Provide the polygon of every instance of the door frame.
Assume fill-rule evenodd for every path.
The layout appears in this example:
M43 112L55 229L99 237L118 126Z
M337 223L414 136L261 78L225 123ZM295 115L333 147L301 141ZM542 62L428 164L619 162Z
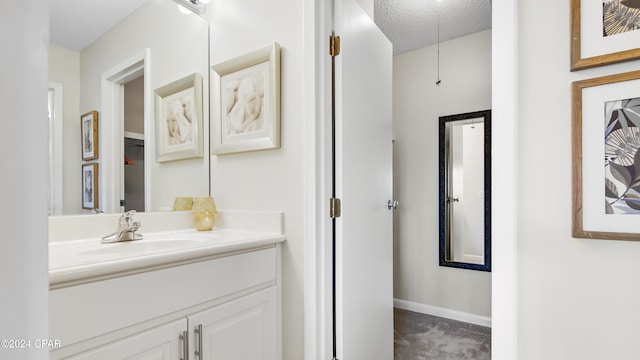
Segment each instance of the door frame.
M492 360L506 360L517 359L518 320L517 301L517 244L518 240L517 215L517 180L518 100L519 94L517 42L518 38L518 0L493 0L492 9L492 182L492 299Z
M49 163L49 170L48 174L49 182L49 205L50 215L64 215L64 187L63 183L64 173L64 151L63 147L64 135L64 90L62 84L54 81L49 81L48 90L53 92L53 114L50 114L51 118L49 125Z
M331 318L331 256L328 200L330 192L330 133L327 119L330 112L330 58L328 53L332 22L333 1L304 0L304 73L305 81L304 164L304 322L305 360L327 360L331 358L332 349ZM492 360L508 360L517 359L517 157L517 132L518 98L517 47L518 11L517 0L495 0L492 9L492 69L502 69L492 72L493 168L492 184L493 222L499 221L492 229Z
M307 360L319 360L330 359L332 355L332 329L331 238L332 234L329 213L329 200L331 192L331 132L330 125L331 103L331 67L329 51L329 38L331 34L332 24L333 1L313 0L305 0L304 5L303 35L304 39L304 112L304 245L304 353Z
M100 203L104 204L102 210L106 213L123 212L119 202L124 196L124 188L123 184L124 174L124 144L123 140L124 132L124 84L139 77L144 75L144 126L145 138L152 133L152 117L153 99L151 90L150 59L150 50L146 48L128 59L106 71L102 74L101 87L102 114L99 125L104 146L99 148L102 167L100 174L101 179ZM145 146L144 152L145 162L145 209L151 209L150 182L151 159L152 151L151 147Z

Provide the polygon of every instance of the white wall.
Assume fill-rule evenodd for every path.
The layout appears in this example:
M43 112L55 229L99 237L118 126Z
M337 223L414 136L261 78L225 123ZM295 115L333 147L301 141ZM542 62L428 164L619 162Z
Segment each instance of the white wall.
M640 276L640 242L631 242L576 239L571 237L571 81L639 69L639 61L574 72L569 72L570 36L570 15L569 2L550 0L519 1L519 69L518 164L518 257L517 261L518 291L518 348L519 360L565 360L636 359L640 358L640 349L637 345L637 326L640 319L640 308L637 300L640 296L640 287L637 280Z
M397 299L449 309L482 316L491 316L491 273L443 267L438 266L438 116L491 109L491 31L489 30L440 44L440 86L435 85L437 78L437 64L436 45L395 56L394 61L394 177L395 196L401 205L396 213L394 236L394 295Z
M2 232L0 239L0 339L44 339L48 338L47 203L47 94L48 85L47 62L49 27L49 0L28 1L11 0L0 2L0 47L3 51L0 59L0 104L2 111L3 140L0 144L0 165L3 173L0 191L0 225ZM0 348L0 359L48 359L48 348L39 348L33 347L24 350Z
M374 1L372 0L357 0L357 2L362 8L371 18L372 19L374 19Z
M174 1L149 1L137 9L134 13L87 48L81 52L81 113L93 110L101 110L101 75L146 48L150 48L150 77L152 94L155 89L196 72L203 75L203 117L208 120L207 112L208 106L208 23L194 14L185 15L179 12ZM155 136L153 131L146 133L145 147L149 146L152 154L151 159L146 159L151 165L151 211L171 209L175 196L207 196L209 188L209 175L207 151L209 132L208 121L203 121L204 145L205 157L159 163L155 161ZM152 116L152 128L155 128L155 109L150 109ZM103 142L99 146L110 146Z
M281 149L211 156L211 191L220 209L259 210L279 210L284 212L287 241L283 247L282 259L283 289L283 356L284 360L298 360L304 358L303 307L303 215L304 211L303 176L304 97L303 68L304 51L303 36L303 2L298 0L242 0L228 1L219 0L211 2L209 11L211 22L211 47L210 56L212 65L267 45L275 41L281 45Z
M124 131L139 134L144 134L144 76L142 76L125 84L124 115L125 122L124 125Z
M49 48L49 80L62 84L63 88L63 160L63 192L64 196L63 207L66 213L77 213L82 206L81 201L81 180L79 164L81 159L79 98L80 94L80 53L75 51L52 45Z

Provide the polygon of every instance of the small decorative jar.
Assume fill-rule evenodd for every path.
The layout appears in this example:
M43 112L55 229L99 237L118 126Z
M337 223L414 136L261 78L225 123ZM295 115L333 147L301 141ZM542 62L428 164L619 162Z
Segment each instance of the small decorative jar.
M212 197L194 197L193 200L193 205L192 210L194 218L194 224L196 229L200 231L208 231L212 230L214 224L217 211L215 205L214 201Z
M173 211L191 211L193 206L193 198L191 197L176 197L174 201L173 207Z

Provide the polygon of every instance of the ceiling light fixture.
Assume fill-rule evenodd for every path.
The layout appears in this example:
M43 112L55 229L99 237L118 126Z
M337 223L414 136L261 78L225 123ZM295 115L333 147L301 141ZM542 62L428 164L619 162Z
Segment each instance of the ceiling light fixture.
M211 0L174 0L178 5L179 9L184 13L188 14L190 10L192 12L198 14L202 14L206 12L206 4Z

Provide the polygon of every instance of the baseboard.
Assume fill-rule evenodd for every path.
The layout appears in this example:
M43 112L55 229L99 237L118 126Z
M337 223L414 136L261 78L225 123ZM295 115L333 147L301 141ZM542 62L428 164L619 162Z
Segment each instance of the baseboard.
M401 309L420 313L464 322L487 327L491 327L491 323L492 321L490 317L483 316L440 307L417 303L399 299L394 299L394 306Z

